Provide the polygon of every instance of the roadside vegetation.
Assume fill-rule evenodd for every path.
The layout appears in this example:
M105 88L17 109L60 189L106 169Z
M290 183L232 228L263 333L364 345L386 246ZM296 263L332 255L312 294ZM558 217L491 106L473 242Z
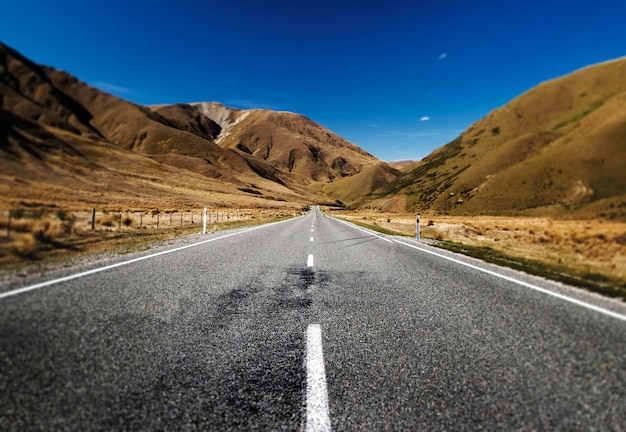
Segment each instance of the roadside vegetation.
M432 245L490 262L590 290L601 294L626 300L626 223L601 220L562 220L546 218L481 216L471 217L428 215L421 216L421 237ZM333 215L385 234L416 237L415 215L368 212L337 212Z
M66 261L78 256L106 252L121 254L149 249L151 244L184 235L200 234L203 228L201 211L167 211L156 209L131 211L111 210L99 210L94 214L90 211L64 211L45 209L19 209L10 211L0 212L0 270L14 269L36 264L44 264ZM235 209L222 208L208 213L207 233L230 229L263 224L291 217L300 209Z
M626 223L601 220L562 220L546 218L477 216L473 217L430 215L421 216L421 238L435 246L593 291L626 300ZM49 263L68 262L74 257L104 252L120 254L149 249L152 244L185 235L202 233L202 213L198 211L169 211L156 209L137 211L103 210L94 215L89 212L30 209L0 213L0 270L20 268L35 264L44 265ZM296 209L220 209L216 212L210 212L207 227L208 232L255 225L277 221L307 211L308 207ZM384 234L415 237L415 215L370 211L350 212L333 210L332 215Z

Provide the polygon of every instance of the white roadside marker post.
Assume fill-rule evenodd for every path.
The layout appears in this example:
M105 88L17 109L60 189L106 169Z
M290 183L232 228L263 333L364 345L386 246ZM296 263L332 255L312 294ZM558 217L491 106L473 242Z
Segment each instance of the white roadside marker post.
M207 209L205 206L203 213L203 234L206 234L207 230Z
M417 214L416 219L416 242L420 242L420 216L421 215Z

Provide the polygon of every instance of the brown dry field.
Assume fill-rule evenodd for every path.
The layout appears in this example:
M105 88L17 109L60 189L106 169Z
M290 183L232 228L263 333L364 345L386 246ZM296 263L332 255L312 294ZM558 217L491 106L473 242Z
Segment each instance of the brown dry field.
M474 216L468 217L431 215L427 214L420 217L420 231L423 239L444 240L471 246L490 247L509 256L538 261L553 266L567 269L576 275L599 274L605 276L614 286L626 286L626 223L601 220L563 220L547 218L518 217ZM415 215L371 212L335 212L334 217L343 217L388 229L410 236L415 236L416 230Z
M203 210L167 211L146 210L142 211L96 210L93 230L92 228L92 211L40 210L13 210L9 226L9 211L0 211L0 271L23 268L29 266L47 265L70 260L74 257L100 253L124 253L151 248L150 244L183 235L201 233L203 228ZM217 232L226 229L261 224L289 217L299 213L302 209L277 208L273 209L241 208L208 209L207 218L207 232Z

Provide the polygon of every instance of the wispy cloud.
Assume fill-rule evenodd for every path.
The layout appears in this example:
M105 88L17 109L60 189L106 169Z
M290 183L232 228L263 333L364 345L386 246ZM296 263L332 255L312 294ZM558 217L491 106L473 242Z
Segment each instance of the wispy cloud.
M448 54L444 52L445 53L441 53L437 58L437 60L442 61L440 60L445 60L443 59L447 58Z
M106 92L111 93L118 94L137 95L134 91L117 85L105 82L99 81L92 84L96 87Z
M430 117L428 116L424 116L420 118L420 121L424 122L425 121L429 121L430 119Z

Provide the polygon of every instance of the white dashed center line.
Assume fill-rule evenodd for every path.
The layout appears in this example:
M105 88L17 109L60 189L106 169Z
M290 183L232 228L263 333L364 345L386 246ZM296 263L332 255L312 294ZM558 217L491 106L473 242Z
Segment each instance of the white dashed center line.
M307 267L313 267L314 265L314 258L312 254L309 254L307 260Z
M311 243L312 242L314 241L314 237L311 236L310 239Z
M319 324L310 324L307 329L306 342L307 395L306 398L306 431L331 431L329 412L327 391L321 333L321 328Z

